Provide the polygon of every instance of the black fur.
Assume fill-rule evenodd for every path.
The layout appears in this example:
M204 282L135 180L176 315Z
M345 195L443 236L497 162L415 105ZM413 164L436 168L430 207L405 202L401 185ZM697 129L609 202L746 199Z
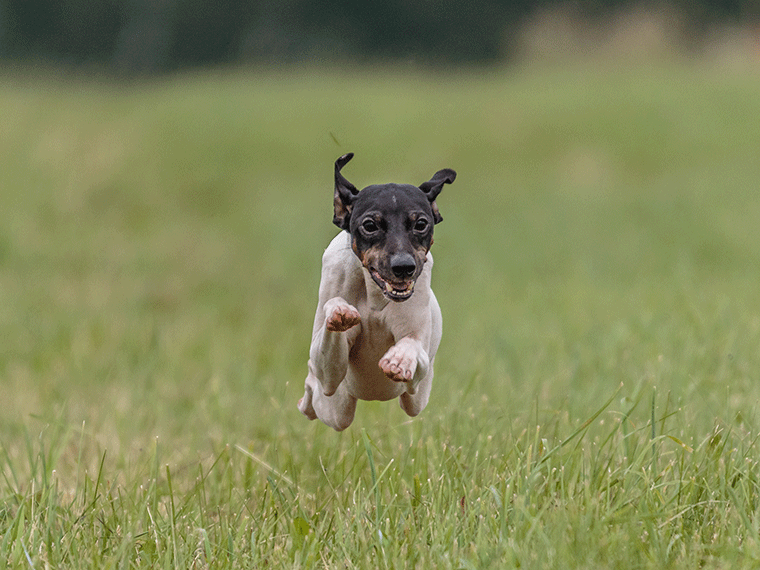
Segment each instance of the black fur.
M360 191L341 174L341 170L354 155L350 153L340 157L335 164L334 223L351 234L353 250L386 296L395 301L407 300L413 292L414 282L420 274L433 238L433 227L442 220L435 200L445 184L450 184L456 179L456 173L449 169L440 170L428 181L418 186L393 183L369 186Z

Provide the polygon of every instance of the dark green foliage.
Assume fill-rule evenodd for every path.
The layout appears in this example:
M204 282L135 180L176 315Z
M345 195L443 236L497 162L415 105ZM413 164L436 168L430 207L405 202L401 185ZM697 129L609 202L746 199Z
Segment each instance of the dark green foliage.
M0 57L22 61L30 59L57 63L98 65L129 74L168 71L184 67L246 61L278 63L306 60L334 60L358 62L369 60L390 59L438 64L489 62L511 57L512 38L528 14L559 3L554 0L479 0L467 3L450 0L359 2L343 0L230 0L223 2L210 0L0 0ZM672 4L694 28L727 20L740 21L753 17L753 0L673 0ZM641 4L630 0L588 0L572 4L580 13L594 17L613 15L618 11Z

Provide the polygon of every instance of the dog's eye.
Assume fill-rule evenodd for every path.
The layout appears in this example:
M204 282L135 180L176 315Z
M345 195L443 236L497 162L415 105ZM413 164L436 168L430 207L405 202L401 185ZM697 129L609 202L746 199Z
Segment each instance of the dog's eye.
M429 224L427 220L423 218L418 218L420 219L417 219L414 225L414 230L418 232L422 232L426 231L429 225Z
M377 224L374 220L370 219L366 219L362 224L362 227L365 232L370 233L375 233L379 229Z

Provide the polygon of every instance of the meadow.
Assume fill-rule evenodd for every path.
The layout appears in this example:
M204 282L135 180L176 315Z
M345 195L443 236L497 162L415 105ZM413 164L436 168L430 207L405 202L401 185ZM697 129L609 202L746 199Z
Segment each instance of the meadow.
M650 64L581 63L439 73L398 69L214 70L134 83L50 75L4 73L0 86L0 556L8 568L500 568L756 568L760 562L760 159L760 73L701 62L666 60ZM433 286L443 310L444 330L430 405L412 420L395 403L360 402L354 424L341 434L305 418L295 409L303 388L322 252L337 230L332 224L332 161L349 150L357 154L343 174L358 186L390 181L420 183L445 166L459 174L437 199L444 220L435 230Z

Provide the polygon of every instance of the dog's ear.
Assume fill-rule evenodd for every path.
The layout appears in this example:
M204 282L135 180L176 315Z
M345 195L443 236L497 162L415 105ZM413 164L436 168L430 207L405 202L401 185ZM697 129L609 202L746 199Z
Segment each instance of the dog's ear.
M334 216L333 223L343 230L349 230L350 216L353 203L359 191L340 172L343 166L349 162L353 157L353 153L348 153L336 159L335 166Z
M450 184L454 182L456 177L456 171L449 169L444 169L439 171L428 181L423 183L419 187L427 197L431 205L434 218L434 223L436 224L442 221L442 217L439 212L435 199L441 191L444 184Z

